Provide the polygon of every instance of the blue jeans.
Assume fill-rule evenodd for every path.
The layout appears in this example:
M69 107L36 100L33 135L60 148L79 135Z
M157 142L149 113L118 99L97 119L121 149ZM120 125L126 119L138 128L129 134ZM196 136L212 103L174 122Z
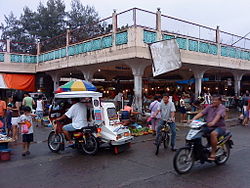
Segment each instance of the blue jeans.
M72 125L72 123L66 125L64 125L62 129L66 131L75 131L76 130Z
M175 146L176 136L176 124L173 122L167 124L170 126L171 134L172 134L171 137L171 147L174 147ZM157 130L156 141L157 141L162 128L164 127L162 126L166 124L166 121L165 121L161 119L159 122L159 124Z

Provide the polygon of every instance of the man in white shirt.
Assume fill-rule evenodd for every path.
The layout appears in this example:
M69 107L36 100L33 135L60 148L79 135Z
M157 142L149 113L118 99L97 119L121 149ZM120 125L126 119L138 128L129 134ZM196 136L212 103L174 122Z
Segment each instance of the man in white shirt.
M72 99L72 102L73 104L65 114L60 117L55 120L57 120L59 121L67 118L72 119L72 123L68 124L63 126L63 130L66 137L69 141L71 144L71 138L69 132L70 131L74 131L82 128L88 126L87 117L87 106L79 101L79 99Z

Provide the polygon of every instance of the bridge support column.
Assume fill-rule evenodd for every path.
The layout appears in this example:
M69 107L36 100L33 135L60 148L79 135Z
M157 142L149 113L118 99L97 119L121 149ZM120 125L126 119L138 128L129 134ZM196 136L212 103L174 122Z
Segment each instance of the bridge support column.
M138 62L137 64L133 63L127 63L127 65L129 65L131 67L133 75L134 75L134 101L135 107L138 112L142 112L142 77L144 73L145 68L149 65L145 63L140 63Z
M91 82L93 78L95 71L95 69L94 68L90 68L80 67L82 68L78 68L82 73L84 75L84 79L89 82Z
M57 72L51 72L46 74L50 75L51 79L52 78L54 86L54 91L59 87L59 83L61 75Z
M241 82L242 76L243 78L244 73L239 71L235 71L233 72L234 78L234 88L235 96L240 96Z
M198 98L200 96L202 89L202 82L203 76L206 70L200 70L203 68L198 68L198 67L196 68L192 68L193 74L194 72L195 84L195 98Z

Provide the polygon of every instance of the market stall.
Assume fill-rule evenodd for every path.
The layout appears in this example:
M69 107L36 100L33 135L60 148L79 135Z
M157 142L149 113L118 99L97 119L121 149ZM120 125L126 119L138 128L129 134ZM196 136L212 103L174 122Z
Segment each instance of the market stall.
M14 140L6 135L0 133L0 160L5 161L10 160L10 157L11 151L8 147L8 145L10 142L14 142L12 141Z

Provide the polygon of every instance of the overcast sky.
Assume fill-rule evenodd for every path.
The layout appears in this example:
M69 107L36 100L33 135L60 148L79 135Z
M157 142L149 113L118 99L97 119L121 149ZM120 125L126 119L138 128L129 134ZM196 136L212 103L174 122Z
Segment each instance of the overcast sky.
M158 6L160 7L163 14L172 16L215 28L218 24L222 30L241 35L245 35L246 33L250 32L250 0L170 0L102 0L81 0L84 5L90 5L94 6L96 10L99 14L101 18L106 17L112 15L113 9L117 9L117 13L130 8L136 7L148 10L155 12ZM19 17L22 12L23 7L27 6L35 11L39 3L39 0L1 0L0 13L0 22L4 22L4 15L8 15L12 10L15 15ZM67 6L66 10L69 10L70 6L70 0L64 0ZM48 0L41 0L42 2L46 2ZM250 35L247 36L250 38Z

